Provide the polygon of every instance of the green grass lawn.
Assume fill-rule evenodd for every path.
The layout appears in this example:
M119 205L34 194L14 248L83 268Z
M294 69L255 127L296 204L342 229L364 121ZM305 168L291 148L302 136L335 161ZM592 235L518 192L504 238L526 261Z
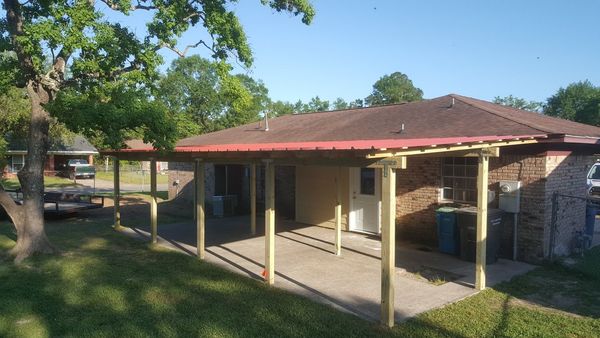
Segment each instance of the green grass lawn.
M268 287L261 283L178 253L151 246L112 231L109 219L83 219L49 222L46 229L52 242L62 249L61 255L32 258L21 266L14 266L6 256L0 256L0 337L142 337L153 336L176 337L414 337L593 337L600 335L600 281L595 273L600 265L600 248L569 269L558 266L547 266L442 309L431 311L389 330L299 296ZM7 222L0 222L0 254L14 245L15 236Z
M75 183L71 180L67 178L51 176L44 176L44 183L45 187L50 188L56 188L75 187L79 185ZM20 184L17 178L12 178L8 179L2 179L1 182L5 189L16 189L20 187Z
M142 173L138 171L124 171L120 173L120 182L127 184L146 184L148 187L150 183L150 174L146 173L142 175ZM109 181L113 181L114 176L112 171L107 172L101 171L97 171L96 176L97 179ZM168 175L163 175L159 174L157 177L157 184L168 184Z

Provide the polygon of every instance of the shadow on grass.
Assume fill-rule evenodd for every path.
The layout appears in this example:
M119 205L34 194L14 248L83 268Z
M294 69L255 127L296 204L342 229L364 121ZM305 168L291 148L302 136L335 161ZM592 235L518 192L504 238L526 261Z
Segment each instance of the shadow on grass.
M212 265L198 262L195 258L157 248L148 249L147 245L120 235L102 222L83 219L76 219L65 222L49 222L47 232L52 241L63 250L63 254L56 256L35 257L19 267L5 262L0 270L0 336L249 336L379 336L393 333L376 325L303 298L266 286L262 283L226 271ZM0 222L0 235L6 242L11 235L8 224Z
M527 303L576 315L600 319L600 280L595 275L600 268L600 263L585 265L576 265L572 267L565 267L558 264L549 264L541 267L527 274L516 277L509 283L500 283L495 289L519 299ZM595 258L589 258L596 262L600 261L600 251L598 251Z

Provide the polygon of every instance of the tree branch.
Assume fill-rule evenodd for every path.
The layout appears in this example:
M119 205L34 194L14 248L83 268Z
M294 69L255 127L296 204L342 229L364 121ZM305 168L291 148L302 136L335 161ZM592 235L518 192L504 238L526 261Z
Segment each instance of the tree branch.
M17 38L24 35L23 23L24 21L21 5L18 0L4 0L4 7L6 11L6 16L13 49L16 53L21 69L26 76L31 79L37 76L33 60L25 51L22 45L17 40Z
M193 48L197 48L198 46L202 45L214 52L214 49L212 48L202 40L201 40L197 43L186 46L184 50L182 51L180 50L176 47L166 43L163 43L159 45L159 49L163 47L168 49L176 53L179 57L184 58L189 51L189 50Z
M4 208L9 217L12 221L16 230L17 222L21 221L23 216L21 206L17 205L10 195L5 191L1 184L0 187L0 207Z
M133 5L127 10L133 10L131 11L140 10L144 10L148 11L157 9L157 7L155 6L145 5L141 3L145 1L141 1L137 0L137 5ZM120 11L125 9L121 8L119 4L114 2L111 0L100 0L104 3L111 9L114 10L118 10Z

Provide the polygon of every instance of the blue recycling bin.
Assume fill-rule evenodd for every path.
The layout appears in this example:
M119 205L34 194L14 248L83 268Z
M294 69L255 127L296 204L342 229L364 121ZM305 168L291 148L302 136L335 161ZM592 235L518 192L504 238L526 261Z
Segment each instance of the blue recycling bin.
M456 216L455 212L456 208L448 207L443 207L436 210L437 231L438 239L438 247L440 252L455 255L459 254L460 243L459 230L457 226Z
M598 207L594 205L588 204L586 210L586 219L585 234L593 238L596 219L596 215L598 210Z

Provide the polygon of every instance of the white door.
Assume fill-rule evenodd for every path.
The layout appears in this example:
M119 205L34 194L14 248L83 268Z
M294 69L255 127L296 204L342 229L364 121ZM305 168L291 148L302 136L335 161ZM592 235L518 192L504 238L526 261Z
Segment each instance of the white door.
M370 168L350 168L350 175L350 230L371 233L380 233L380 225L381 219L380 215L381 201L381 194L380 190L381 184L381 170Z

